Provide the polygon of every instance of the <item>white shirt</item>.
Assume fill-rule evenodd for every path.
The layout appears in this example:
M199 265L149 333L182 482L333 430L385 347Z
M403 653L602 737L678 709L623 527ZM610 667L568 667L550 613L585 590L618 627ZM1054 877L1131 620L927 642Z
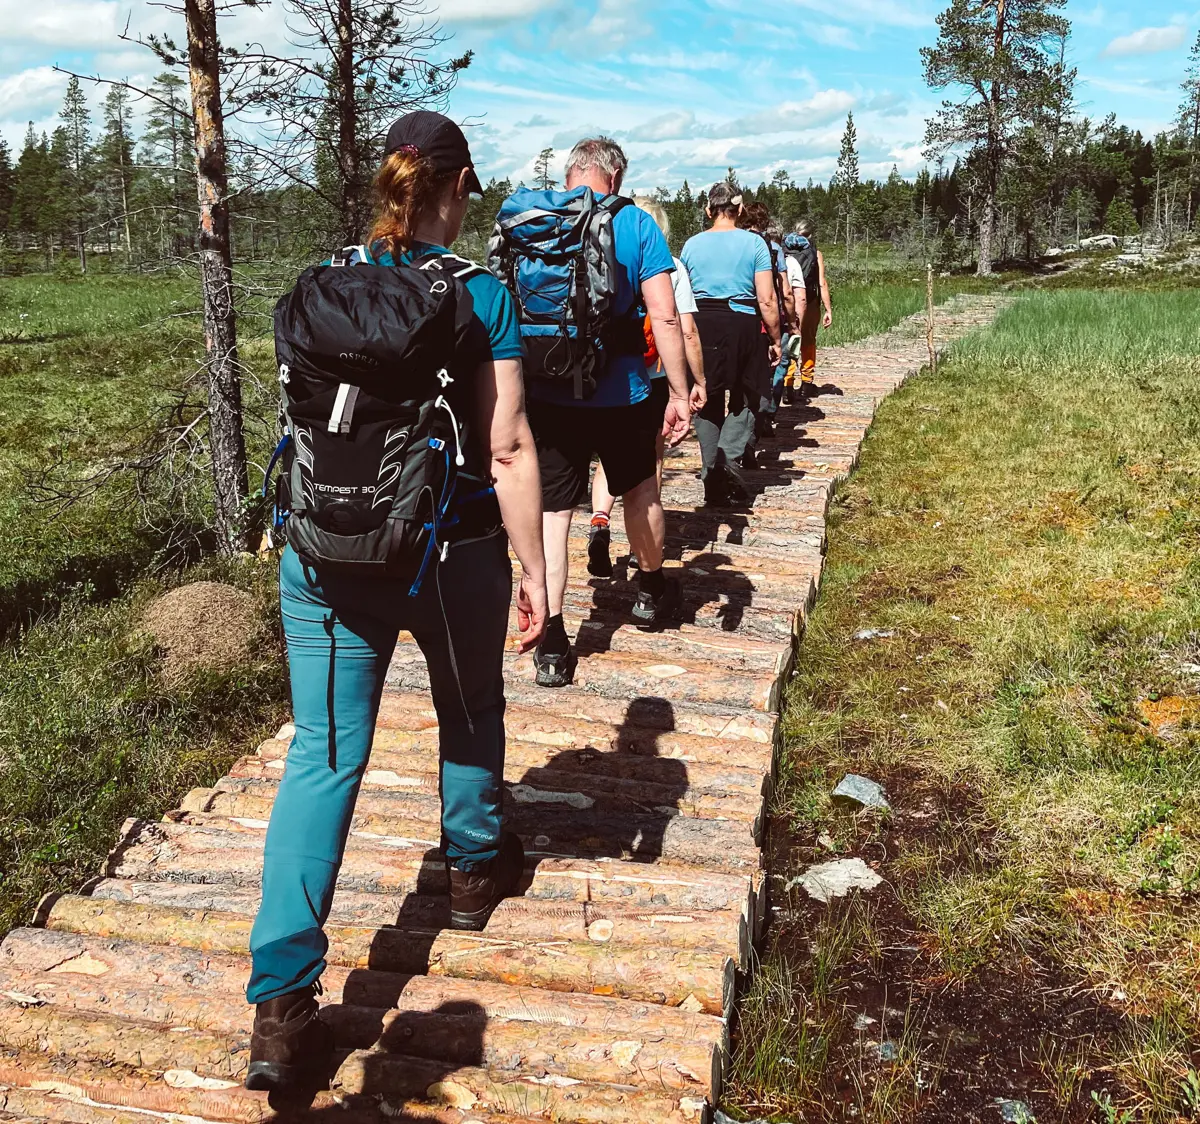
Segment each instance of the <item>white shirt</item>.
M787 278L790 285L793 289L798 288L805 289L805 281L802 270L799 263L793 255L786 255Z
M673 258L675 269L671 275L677 309L680 314L695 314L698 310L691 284L690 276L686 267L678 258Z

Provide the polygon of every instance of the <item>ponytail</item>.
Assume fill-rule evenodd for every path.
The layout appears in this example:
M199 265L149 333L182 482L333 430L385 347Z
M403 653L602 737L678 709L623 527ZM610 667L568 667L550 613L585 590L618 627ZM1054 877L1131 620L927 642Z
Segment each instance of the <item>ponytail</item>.
M436 206L446 184L457 176L458 172L438 173L432 161L409 145L385 156L374 181L375 215L369 242L386 241L392 251L405 251L411 248L417 223L424 212Z

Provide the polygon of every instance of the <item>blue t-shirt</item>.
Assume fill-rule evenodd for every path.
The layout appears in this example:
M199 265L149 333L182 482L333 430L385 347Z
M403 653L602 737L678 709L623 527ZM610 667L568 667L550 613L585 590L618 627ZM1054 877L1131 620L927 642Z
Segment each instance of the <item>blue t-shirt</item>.
M680 257L688 270L696 300L727 300L732 310L753 315L757 313L755 273L773 270L772 255L761 235L745 230L728 230L711 230L692 236L684 246Z
M642 285L653 276L674 271L675 266L667 241L650 215L633 205L626 205L613 217L613 231L615 254L619 266L614 313L617 317L628 315L640 302ZM529 379L529 394L537 400L584 407L613 407L633 405L646 399L650 392L650 376L640 355L611 355L605 372L597 378L596 391L590 398L576 400L571 384L541 379Z
M508 359L520 359L523 353L515 301L505 286L485 269L466 279L465 286L472 299L474 308L468 344L480 363ZM452 253L447 248L419 242L401 256L401 262L405 264L427 253ZM372 246L371 253L378 265L388 266L397 264L390 251L383 250L377 254Z

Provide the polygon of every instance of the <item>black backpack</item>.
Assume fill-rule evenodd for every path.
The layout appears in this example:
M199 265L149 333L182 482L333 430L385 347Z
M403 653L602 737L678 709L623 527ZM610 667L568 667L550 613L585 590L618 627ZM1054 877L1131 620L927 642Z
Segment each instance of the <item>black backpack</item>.
M275 348L282 394L282 437L267 473L281 457L283 465L277 489L275 525L304 561L330 570L400 577L411 583L409 594L416 594L430 565L444 555L463 453L462 411L455 386L456 355L473 307L462 282L481 267L449 255L429 253L408 265L378 266L364 246L342 250L328 263L307 269L274 309Z

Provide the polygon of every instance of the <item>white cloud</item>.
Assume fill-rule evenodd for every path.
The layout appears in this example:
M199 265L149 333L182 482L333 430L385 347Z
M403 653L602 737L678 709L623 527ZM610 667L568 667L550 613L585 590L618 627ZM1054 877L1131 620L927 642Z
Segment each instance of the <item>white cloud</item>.
M703 133L703 127L698 127L695 114L688 110L675 110L655 117L627 131L624 135L626 139L636 142L656 142L691 138Z
M855 106L857 99L850 92L834 89L825 89L802 101L786 102L728 122L721 135L729 137L799 131L824 125L843 116Z
M1145 27L1126 35L1114 38L1103 51L1105 57L1117 57L1152 54L1175 49L1183 45L1188 38L1188 29L1182 21L1158 27Z
M47 117L58 107L68 80L65 75L55 71L49 66L39 66L0 79L0 120L24 123L29 119Z
M493 25L528 19L550 10L569 6L562 0L443 0L437 13L445 23L453 23Z
M10 42L40 43L62 48L110 46L121 29L119 25L120 12L119 5L111 0L54 0L50 2L30 3L19 0L0 0L0 24L4 29L4 38Z
M825 45L848 50L861 50L864 46L861 36L856 35L847 27L840 25L817 23L807 29L810 36L818 42Z
M744 61L731 53L706 51L688 52L676 46L667 51L635 54L629 56L627 61L634 66L693 72L700 71L723 71L734 73L744 66Z

